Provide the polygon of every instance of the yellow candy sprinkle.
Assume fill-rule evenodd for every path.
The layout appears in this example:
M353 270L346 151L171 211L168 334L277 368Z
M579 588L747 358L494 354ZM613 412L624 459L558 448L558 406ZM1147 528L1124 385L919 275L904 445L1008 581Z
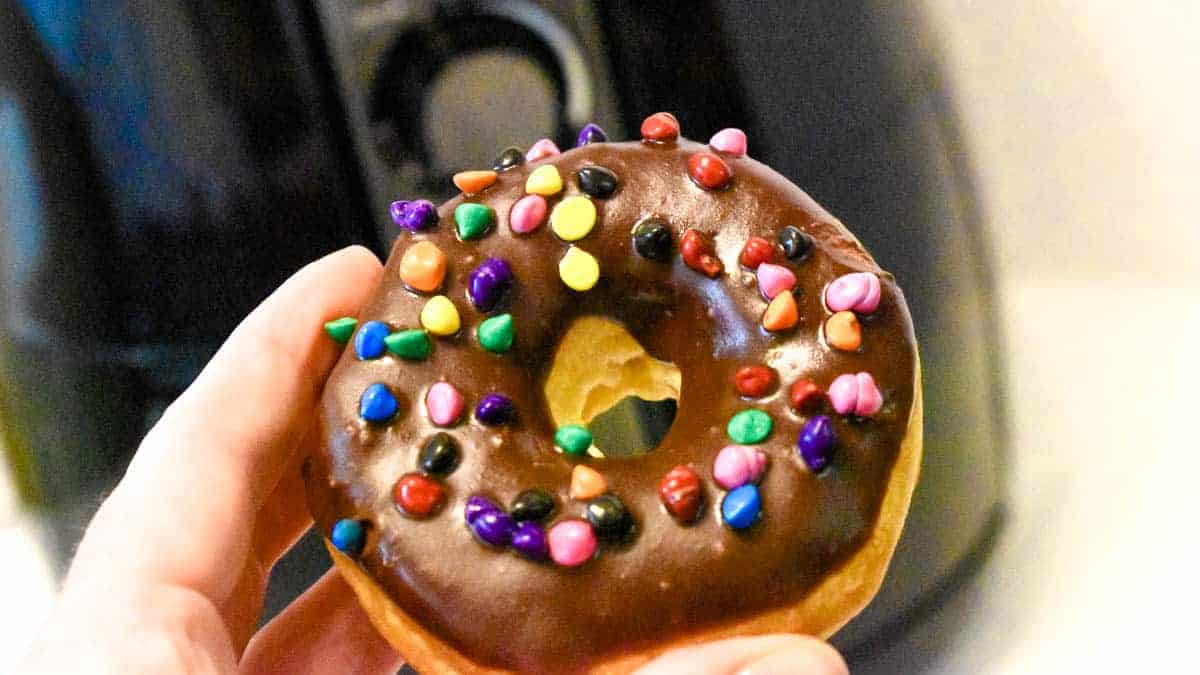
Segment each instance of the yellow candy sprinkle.
M586 236L593 228L596 222L596 209L591 200L586 197L578 196L566 197L553 210L550 217L551 228L558 237L566 241L576 241Z
M461 326L459 313L452 301L444 295L439 295L431 298L427 301L420 313L420 321L423 327L431 333L441 336L449 336L458 332Z
M552 165L547 165L538 168L531 173L526 180L525 189L527 193L549 196L559 193L563 187L562 179L556 167Z
M560 277L569 288L578 291L586 291L594 287L599 278L599 267L597 259L589 253L572 245L559 262L559 271Z

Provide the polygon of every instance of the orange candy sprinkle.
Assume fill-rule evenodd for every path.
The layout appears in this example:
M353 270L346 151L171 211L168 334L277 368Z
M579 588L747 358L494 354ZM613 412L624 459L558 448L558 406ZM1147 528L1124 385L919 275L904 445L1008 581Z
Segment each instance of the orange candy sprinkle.
M405 285L415 290L426 292L432 292L440 288L446 274L446 258L442 251L430 241L424 240L415 243L406 250L401 260L400 267L400 277Z
M497 179L497 172L490 170L461 171L453 176L453 182L464 194L476 194L496 183Z
M569 492L571 498L577 500L589 500L604 494L607 489L607 484L603 476L595 470L585 465L579 464L573 468Z
M762 324L768 331L777 332L784 331L792 328L798 323L799 317L798 310L794 296L789 290L778 294L769 304L762 318Z
M856 351L861 345L862 341L861 326L855 314L851 311L842 311L834 314L828 319L825 325L825 341L831 346L842 351Z

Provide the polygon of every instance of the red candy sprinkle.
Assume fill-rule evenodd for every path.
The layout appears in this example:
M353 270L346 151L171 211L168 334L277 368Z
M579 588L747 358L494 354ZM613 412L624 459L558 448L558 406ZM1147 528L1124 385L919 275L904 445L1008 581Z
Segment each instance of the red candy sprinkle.
M671 113L660 112L647 117L641 125L640 133L644 141L655 142L667 142L675 140L679 136L680 128L678 121Z
M395 483L393 490L393 500L404 513L415 518L424 518L435 512L443 503L445 495L444 490L439 483L421 474L411 473L403 476Z
M799 379L791 387L789 393L789 401L791 408L797 412L804 412L811 411L818 403L824 399L824 392L813 381L806 379Z
M695 183L706 190L718 190L727 186L732 177L732 171L725 161L712 152L702 151L691 155L688 160L688 168L690 176Z
M663 504L671 515L681 522L686 523L694 522L699 514L702 503L702 486L698 474L688 466L679 465L668 472L659 485L659 494Z
M685 263L691 268L711 278L717 277L723 270L723 264L716 256L712 243L696 229L688 229L683 235L679 244L681 255Z
M741 368L734 375L735 388L741 396L752 398L760 398L768 394L773 388L775 378L773 369L765 366L755 365Z
M750 237L745 244L739 256L740 264L751 269L757 269L760 264L774 262L776 254L776 249L773 243L762 237Z

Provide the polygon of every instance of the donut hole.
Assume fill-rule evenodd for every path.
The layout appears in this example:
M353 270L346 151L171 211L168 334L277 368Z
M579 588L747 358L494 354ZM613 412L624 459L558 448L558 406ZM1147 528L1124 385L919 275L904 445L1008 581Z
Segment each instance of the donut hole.
M559 342L544 389L551 417L556 426L581 423L592 432L594 449L606 457L625 457L643 455L656 449L669 430L675 418L681 386L681 371L672 363L653 358L622 324L606 317L584 316L573 322Z

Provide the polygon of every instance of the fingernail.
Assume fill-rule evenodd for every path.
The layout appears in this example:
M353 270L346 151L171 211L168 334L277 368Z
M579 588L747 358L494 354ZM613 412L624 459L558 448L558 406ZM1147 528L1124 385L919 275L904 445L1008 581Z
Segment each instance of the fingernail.
M803 645L776 652L756 661L739 671L738 675L848 675L849 671L842 657L831 646L814 640Z

